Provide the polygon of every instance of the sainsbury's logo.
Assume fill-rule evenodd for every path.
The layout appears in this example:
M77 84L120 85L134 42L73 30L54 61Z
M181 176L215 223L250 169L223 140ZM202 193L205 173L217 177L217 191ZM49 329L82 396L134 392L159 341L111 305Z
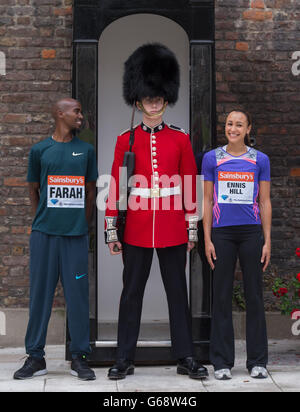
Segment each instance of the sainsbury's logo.
M224 172L225 171L222 171L218 172L218 180L221 181L229 181L227 180L234 181L254 182L254 172L232 172L228 171Z
M84 176L65 176L53 175L49 175L48 178L48 185L68 185L83 186L85 182L85 180Z

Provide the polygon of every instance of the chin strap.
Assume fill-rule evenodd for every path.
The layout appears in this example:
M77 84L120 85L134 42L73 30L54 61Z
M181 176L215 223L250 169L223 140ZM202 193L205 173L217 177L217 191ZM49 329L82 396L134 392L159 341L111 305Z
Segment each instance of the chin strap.
M154 118L162 116L166 109L168 103L166 101L163 106L163 107L158 113L152 114L148 113L145 109L142 103L140 102L138 102L137 105L140 110L146 115L151 118Z

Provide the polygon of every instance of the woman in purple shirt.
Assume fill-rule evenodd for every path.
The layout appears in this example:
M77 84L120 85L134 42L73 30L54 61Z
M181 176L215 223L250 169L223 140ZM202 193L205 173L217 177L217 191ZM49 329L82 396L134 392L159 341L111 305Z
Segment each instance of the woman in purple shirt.
M234 275L236 263L238 257L242 271L247 311L246 320L247 367L252 378L264 378L268 376L266 368L268 357L268 347L262 288L262 274L269 264L271 251L271 219L272 211L270 197L270 164L268 156L247 145L252 123L250 115L246 112L238 110L230 113L226 119L225 132L228 144L205 154L202 164L202 175L204 175L204 213L203 222L205 242L205 252L209 263L213 271L213 304L210 357L215 370L215 379L230 379L234 360L234 335L232 317L232 299Z

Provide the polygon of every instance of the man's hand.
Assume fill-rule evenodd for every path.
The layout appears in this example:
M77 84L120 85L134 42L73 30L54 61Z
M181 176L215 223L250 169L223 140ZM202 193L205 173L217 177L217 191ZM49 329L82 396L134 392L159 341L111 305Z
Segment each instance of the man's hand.
M110 252L111 255L117 255L122 253L122 244L119 242L111 242L109 243L108 244L108 245ZM118 249L116 252L117 247Z
M85 198L86 218L88 224L90 224L92 217L95 203L96 183L95 181L90 181L92 182L87 182L85 186L85 192L86 200Z
M39 182L30 182L28 183L29 195L32 211L32 216L35 216L39 202L40 196L39 192L40 186Z
M189 241L187 245L187 251L190 252L195 246L195 242L191 242Z

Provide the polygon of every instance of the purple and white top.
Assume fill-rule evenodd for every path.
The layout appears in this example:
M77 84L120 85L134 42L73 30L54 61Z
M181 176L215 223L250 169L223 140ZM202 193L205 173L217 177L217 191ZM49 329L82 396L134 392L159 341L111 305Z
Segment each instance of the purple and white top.
M261 224L260 213L258 204L259 186L259 181L270 181L270 164L268 156L261 152L253 148L247 147L247 152L240 156L233 156L226 151L227 145L210 151L204 155L202 163L202 175L204 175L204 180L214 182L214 190L213 223L213 227L217 227L252 224Z

